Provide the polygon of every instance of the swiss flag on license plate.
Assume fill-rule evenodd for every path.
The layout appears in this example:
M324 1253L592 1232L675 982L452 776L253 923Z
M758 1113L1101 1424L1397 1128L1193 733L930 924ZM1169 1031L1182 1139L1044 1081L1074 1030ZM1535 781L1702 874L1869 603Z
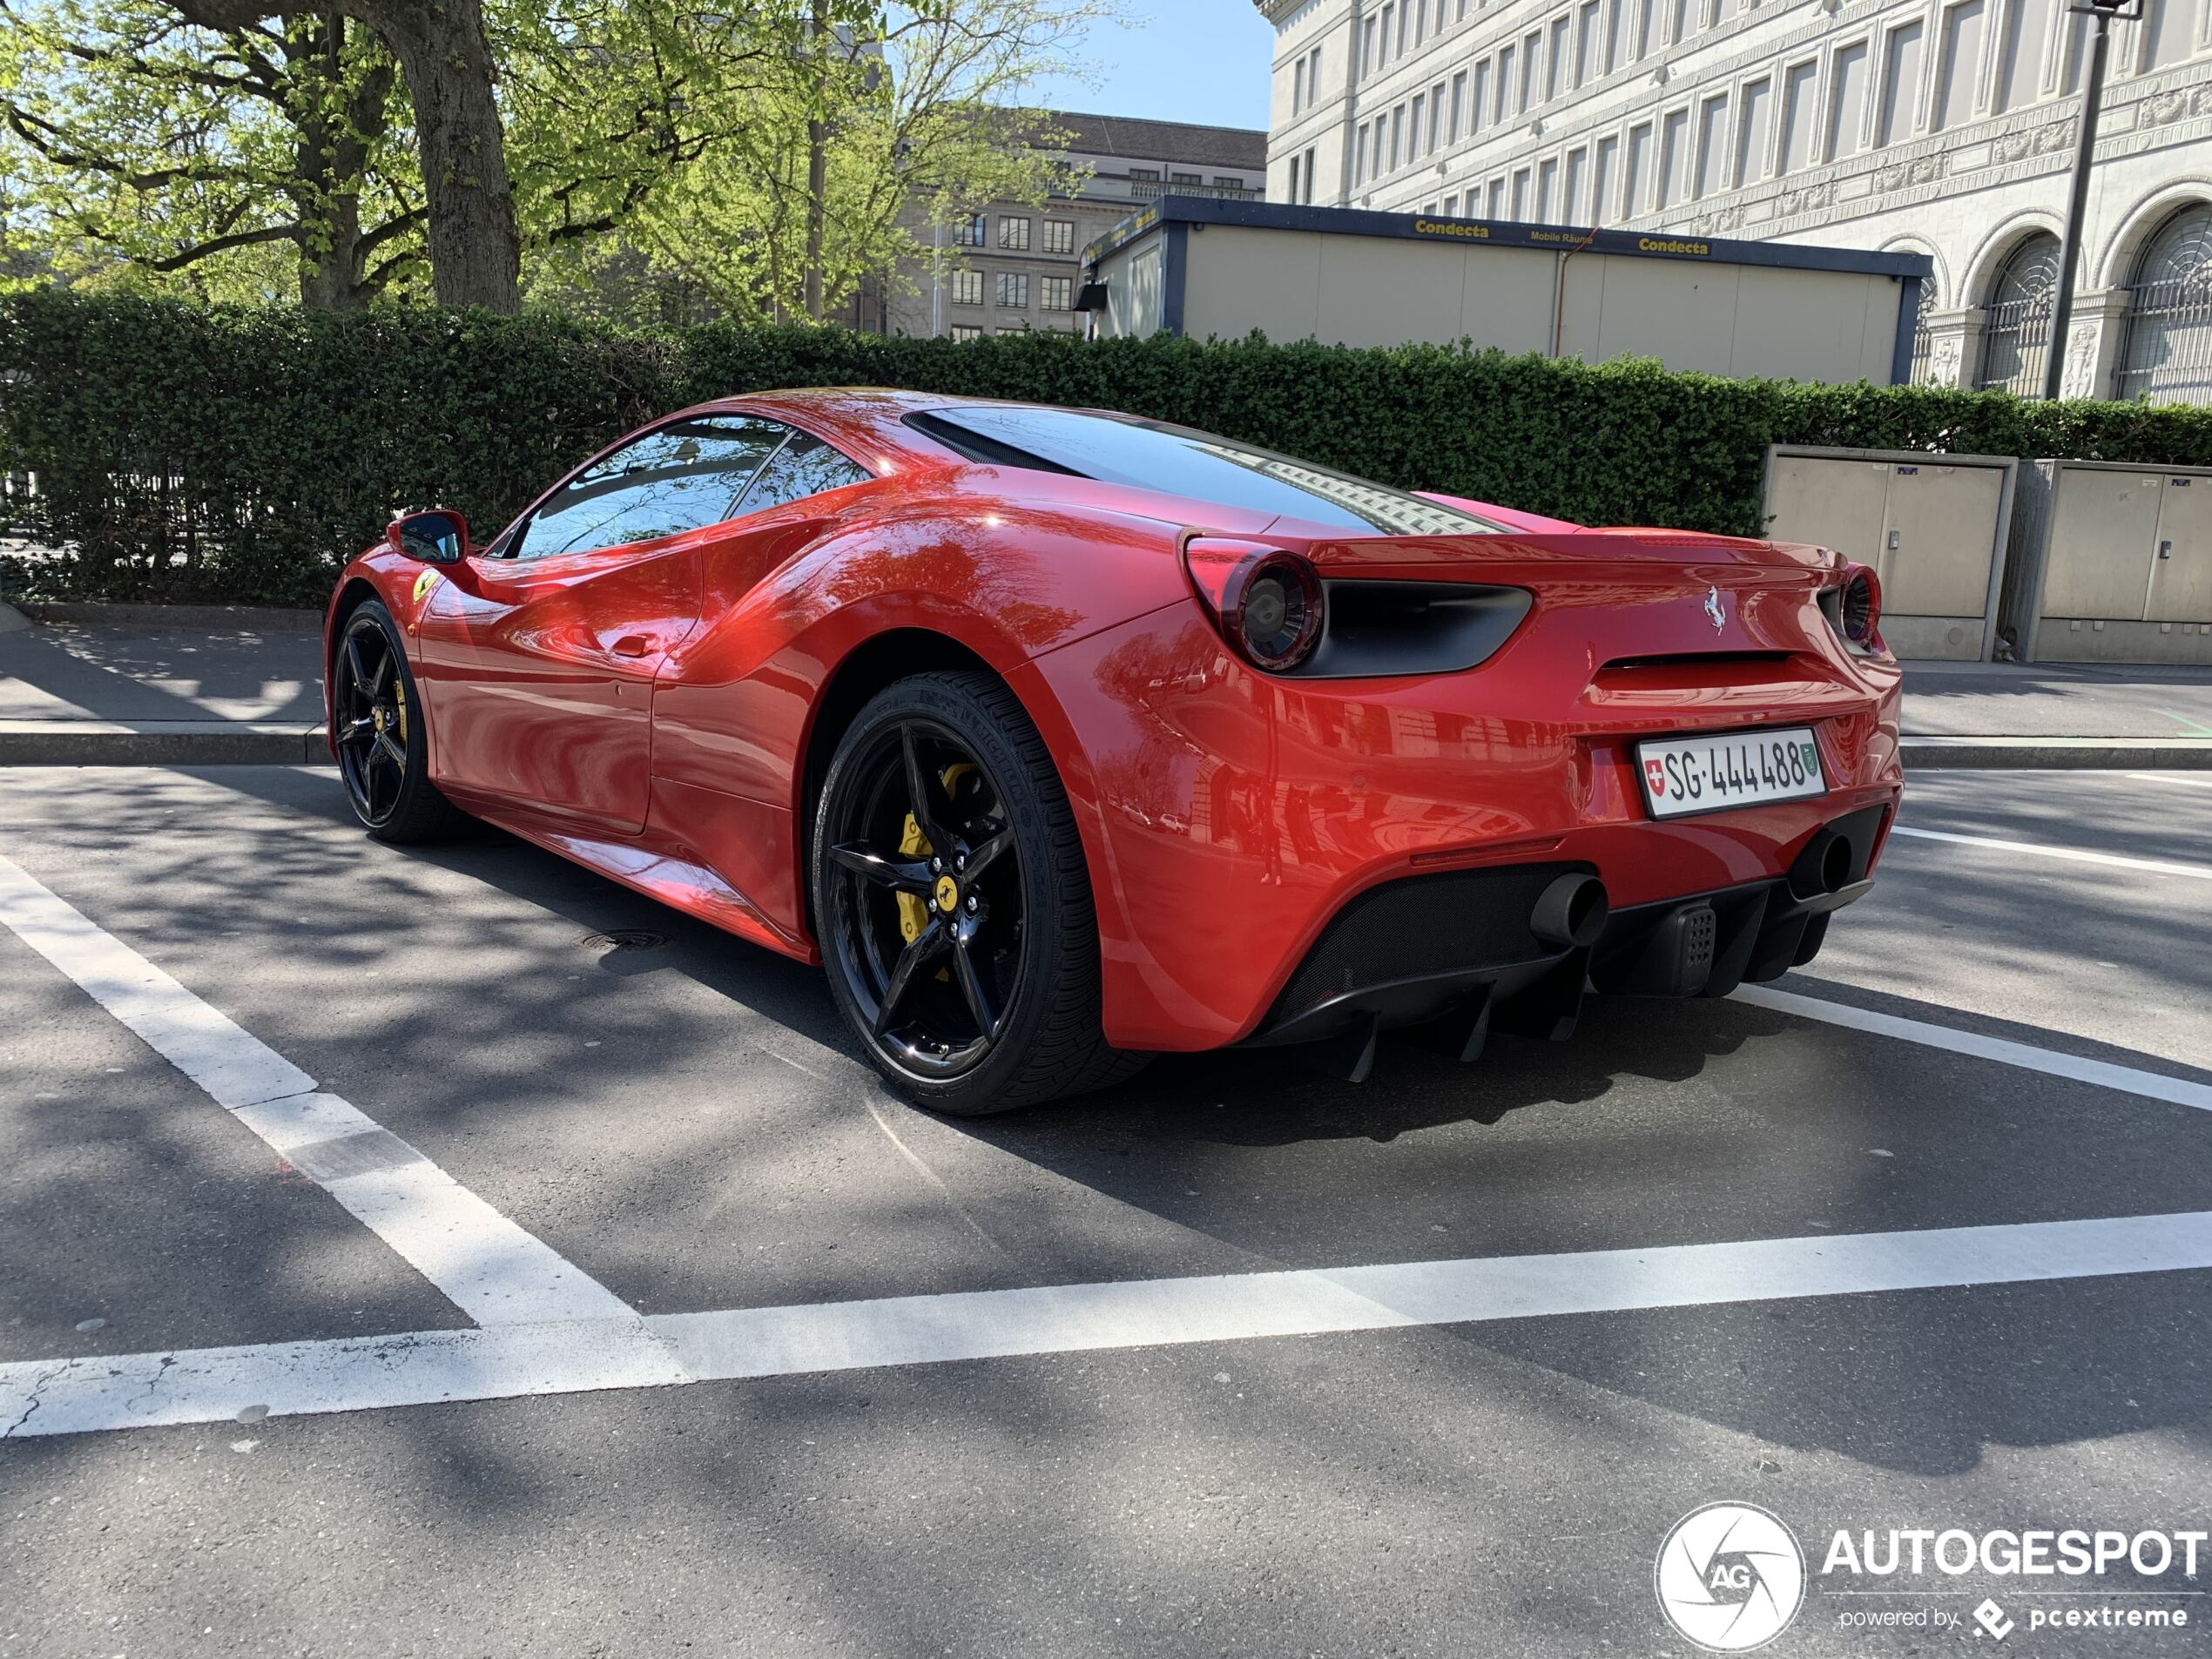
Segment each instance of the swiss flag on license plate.
M1644 760L1644 769L1649 790L1655 796L1663 795L1665 792L1665 777L1663 762L1661 759L1650 758Z

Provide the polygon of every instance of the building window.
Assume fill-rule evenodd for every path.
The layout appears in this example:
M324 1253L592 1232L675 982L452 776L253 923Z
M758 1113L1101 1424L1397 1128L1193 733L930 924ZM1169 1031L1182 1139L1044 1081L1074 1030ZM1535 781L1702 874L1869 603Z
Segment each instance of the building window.
M1001 273L995 277L995 295L996 306L1004 308L1026 308L1028 304L1028 275L1025 273Z
M1547 159L1540 163L1537 172L1536 204L1536 218L1539 222L1554 223L1557 185L1558 164L1554 159Z
M1497 57L1499 81L1494 119L1503 121L1515 112L1514 99L1517 57L1517 48L1507 46L1501 49Z
M1450 84L1450 112L1447 143L1456 144L1464 133L1465 103L1468 79L1467 73L1463 71L1454 75Z
M1528 216L1528 201L1531 181L1531 170L1524 167L1515 171L1512 176L1510 215L1515 222L1527 222Z
M1622 209L1623 217L1634 218L1645 212L1648 207L1654 127L1646 122L1633 128L1629 134Z
M1129 178L1134 182L1141 181L1157 183L1162 176L1159 169L1131 167L1129 172Z
M1380 41L1381 62L1387 63L1392 56L1391 44L1395 13L1395 5L1386 4L1380 12L1381 31Z
M950 330L950 337L956 342L980 340L984 333L981 327L971 325L953 325Z
M1746 84L1742 94L1733 182L1738 188L1764 178L1771 138L1772 105L1771 80L1764 78Z
M1700 110L1699 150L1695 177L1695 194L1700 199L1719 192L1726 187L1728 97L1724 94L1705 100Z
M1517 90L1515 112L1526 111L1538 102L1541 96L1540 73L1543 37L1540 30L1531 32L1523 37L1520 82Z
M1683 201L1687 194L1689 178L1688 152L1689 141L1689 112L1685 110L1668 113L1662 120L1657 206L1663 209Z
M1586 149L1577 149L1569 152L1567 158L1565 192L1563 201L1562 220L1568 225L1581 225L1590 222L1585 216L1588 153Z
M1406 159L1409 163L1418 158L1422 152L1422 137L1426 105L1426 94L1416 94L1410 102L1411 120L1406 145Z
M1303 204L1311 205L1314 196L1314 178L1317 158L1316 148L1309 146L1305 154Z
M1876 144L1878 148L1911 138L1914 125L1914 105L1918 94L1922 52L1923 26L1918 20L1888 32L1882 91L1877 125Z
M1377 20L1371 17L1364 21L1360 52L1360 76L1363 79L1373 73L1377 66L1376 57L1378 37Z
M2007 389L2028 397L2040 395L2047 339L2059 267L2060 242L2048 233L2037 233L2025 239L2007 257L1993 283L1986 308L1983 356L1977 388Z
M1825 157L1831 161L1856 154L1864 147L1866 117L1868 66L1868 46L1863 40L1837 51L1831 61L1830 110Z
M1971 122L1974 118L1985 15L1984 0L1967 0L1944 11L1935 102L1936 126L1946 131Z
M1028 251L1031 244L1031 220L1026 216L1002 215L1000 219L998 246L1002 250Z
M1446 95L1446 84L1439 83L1432 87L1429 98L1429 118L1425 146L1426 151L1433 153L1440 148L1442 141L1442 127Z
M1043 252L1054 254L1071 254L1074 251L1075 225L1073 221L1048 219L1043 221Z
M1476 64L1474 72L1473 92L1473 106L1468 132L1480 132L1494 118L1492 100L1493 71L1491 61L1485 59Z
M1791 67L1784 75L1782 115L1782 145L1777 172L1785 175L1811 164L1815 137L1817 61L1808 61Z
M1026 322L1015 322L998 325L995 332L1000 335L1017 335L1032 332Z
M1301 113L1306 103L1305 80L1306 61L1302 55L1293 64L1291 107L1293 117Z
M1602 44L1600 33L1600 0L1587 0L1578 14L1573 84L1578 89L1603 73L1598 55Z
M1300 185L1300 175L1302 158L1294 154L1288 163L1286 192L1285 199L1288 202L1294 204L1298 200Z
M1459 199L1455 193L1445 197L1442 200L1440 217L1449 219L1458 216Z
M1571 19L1563 15L1553 20L1550 28L1546 58L1545 97L1547 101L1554 100L1569 89L1567 76L1569 64L1569 36Z
M1307 55L1307 97L1309 104L1317 104L1320 98L1321 47L1317 44Z
M1488 205L1487 216L1493 219L1502 219L1504 212L1505 180L1501 178L1492 179L1487 188Z
M2118 388L2120 396L2203 405L2212 402L2212 206L2198 204L2180 210L2167 219L2143 250L2128 291L2129 308Z
M1357 186L1365 183L1367 172L1370 131L1369 123L1361 123L1355 131L1353 184Z
M1589 223L1594 226L1602 226L1612 212L1610 193L1614 185L1619 139L1609 137L1600 140L1596 147L1593 176Z
M983 273L979 270L970 268L954 271L951 274L950 287L953 304L979 306L983 303L984 293Z
M952 229L952 239L954 246L982 247L986 241L986 216L981 214L964 215L954 223Z
M2017 109L2036 103L2040 98L2045 52L2054 9L2054 0L2016 0L2006 10L1996 106L2000 112Z
M1045 276L1039 279L1039 302L1042 309L1049 312L1066 312L1071 310L1072 294L1072 279L1062 276Z

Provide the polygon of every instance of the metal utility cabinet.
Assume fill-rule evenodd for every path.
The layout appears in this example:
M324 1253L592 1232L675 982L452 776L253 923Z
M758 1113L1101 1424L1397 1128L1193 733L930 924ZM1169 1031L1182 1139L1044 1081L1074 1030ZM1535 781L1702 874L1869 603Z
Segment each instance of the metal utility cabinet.
M2004 617L2006 631L2025 660L2212 664L2212 469L2168 469L2076 461L2029 462L2022 475L2022 512L2015 527Z
M1987 661L1995 648L1999 599L2019 463L2009 458L1774 445L1767 453L1764 496L1770 537L1828 547L1874 570L1883 590L1882 631L1892 651L1902 658Z

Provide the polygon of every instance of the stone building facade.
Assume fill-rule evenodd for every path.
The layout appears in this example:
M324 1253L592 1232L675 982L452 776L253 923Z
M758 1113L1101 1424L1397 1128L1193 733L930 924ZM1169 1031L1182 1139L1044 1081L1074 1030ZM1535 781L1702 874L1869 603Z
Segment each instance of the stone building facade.
M2090 25L2057 0L1256 0L1277 30L1269 149L1271 199L1408 212L1926 253L1935 263L1914 347L1917 380L2039 391ZM2142 0L2142 17L2114 24L2063 384L2067 395L2212 402L2212 0Z

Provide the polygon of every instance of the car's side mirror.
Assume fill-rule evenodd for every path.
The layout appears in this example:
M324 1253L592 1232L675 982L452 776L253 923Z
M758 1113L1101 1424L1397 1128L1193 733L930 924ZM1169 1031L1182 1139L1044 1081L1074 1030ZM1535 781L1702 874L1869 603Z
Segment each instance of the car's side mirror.
M392 549L408 558L430 564L456 564L473 551L464 518L456 510L438 509L404 515L388 524L385 536Z

